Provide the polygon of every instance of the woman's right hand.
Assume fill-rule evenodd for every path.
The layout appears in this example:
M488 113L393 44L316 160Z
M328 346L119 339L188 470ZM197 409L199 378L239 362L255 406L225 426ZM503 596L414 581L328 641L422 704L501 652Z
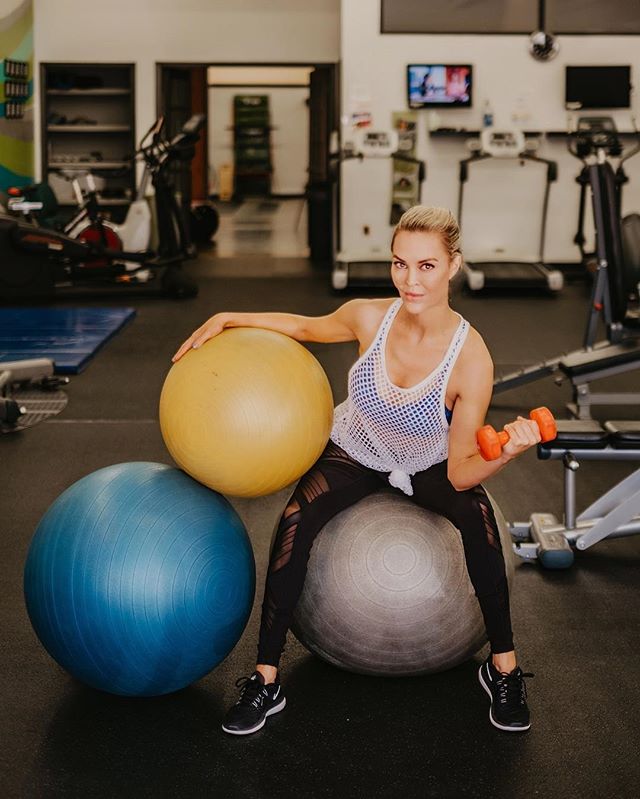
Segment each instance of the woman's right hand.
M188 351L193 348L198 348L208 340L221 333L224 328L225 322L225 315L221 312L211 317L201 326L192 333L182 344L173 356L171 361L176 362Z

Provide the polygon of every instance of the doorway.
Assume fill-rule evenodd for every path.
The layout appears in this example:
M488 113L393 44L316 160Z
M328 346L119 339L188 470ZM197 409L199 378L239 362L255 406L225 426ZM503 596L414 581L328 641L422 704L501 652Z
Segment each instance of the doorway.
M309 258L316 266L330 268L333 256L334 198L330 157L331 132L338 128L337 64L158 64L158 113L165 115L168 132L176 131L193 112L207 113L208 124L190 173L176 176L185 203L212 198L220 213L220 228L215 238L219 258L255 253L285 257Z

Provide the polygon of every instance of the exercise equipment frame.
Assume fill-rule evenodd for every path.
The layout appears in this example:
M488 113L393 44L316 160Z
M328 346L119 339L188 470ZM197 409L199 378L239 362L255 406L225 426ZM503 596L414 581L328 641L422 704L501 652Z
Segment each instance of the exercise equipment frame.
M574 564L574 550L582 551L605 539L611 539L640 534L640 467L578 514L576 510L576 474L581 461L640 461L640 422L606 422L603 428L597 421L568 420L557 424L559 429L557 440L538 445L538 458L545 460L562 460L564 468L564 524L560 523L554 515L549 513L533 513L528 522L514 522L510 526L515 554L526 560L539 560L543 567L551 569L564 569Z

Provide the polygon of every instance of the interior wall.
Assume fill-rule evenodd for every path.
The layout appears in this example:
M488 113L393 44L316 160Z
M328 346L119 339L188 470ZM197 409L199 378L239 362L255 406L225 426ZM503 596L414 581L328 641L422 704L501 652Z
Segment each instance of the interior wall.
M209 87L209 147L210 189L216 191L215 178L221 165L234 162L233 99L236 94L249 94L268 95L272 128L271 135L271 147L273 174L272 181L272 193L276 195L304 194L308 176L309 148L309 111L307 103L309 92L308 87L283 87L273 88L249 86L235 87Z
M31 0L0 0L0 190L4 191L12 186L29 184L33 181L34 163L34 131L32 82L33 70L33 12ZM5 81L13 79L5 74L3 61L6 58L29 63L29 95L24 101L24 115L22 119L7 118L5 111L6 94Z
M307 63L336 62L339 58L339 18L340 0L268 0L142 0L110 0L109 4L97 0L34 0L34 40L36 61L81 62L133 62L136 66L136 128L138 137L150 126L156 116L156 66L157 62L194 63ZM39 151L39 130L37 130L36 155Z
M472 109L438 109L436 117L424 110L418 112L418 155L427 161L427 179L423 191L423 202L457 209L459 160L466 157L465 137L429 138L428 127L480 129L484 100L490 100L497 126L518 126L530 131L566 130L568 121L564 105L564 69L566 64L631 64L634 82L640 81L640 36L560 36L560 53L553 62L536 62L528 53L527 36L503 35L446 35L380 34L380 0L342 0L341 23L343 141L349 138L352 113L370 112L372 128L389 128L392 112L406 110L406 65L410 63L471 63L474 67L474 92ZM544 169L535 165L517 166L515 162L492 163L477 164L470 175L463 216L463 241L467 257L476 249L509 252L536 251L541 216ZM391 229L389 218L391 171L389 162L346 163L343 173L342 202L342 246L351 252L388 251ZM579 253L572 241L577 223L579 189L575 182L581 164L567 153L565 138L545 140L539 154L558 161L559 179L551 188L546 253L548 260L576 261ZM640 156L625 167L631 182L625 187L624 211L640 210ZM632 130L631 115L638 115L639 101L635 94L632 109L601 112L614 117L620 130Z

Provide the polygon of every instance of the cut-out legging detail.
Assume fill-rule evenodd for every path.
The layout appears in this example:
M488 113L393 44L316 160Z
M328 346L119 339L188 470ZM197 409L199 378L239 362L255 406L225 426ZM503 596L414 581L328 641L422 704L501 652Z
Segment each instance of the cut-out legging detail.
M320 458L299 481L280 520L273 545L266 581L258 646L258 663L278 666L295 607L303 588L311 548L318 533L333 516L374 492L388 487L387 474L370 469L354 460L331 440ZM480 485L465 491L456 491L447 477L447 461L412 476L414 494L409 499L420 506L440 514L450 520L461 533L467 569L481 608L492 653L497 654L513 650L508 587L502 550L494 513L485 491Z

